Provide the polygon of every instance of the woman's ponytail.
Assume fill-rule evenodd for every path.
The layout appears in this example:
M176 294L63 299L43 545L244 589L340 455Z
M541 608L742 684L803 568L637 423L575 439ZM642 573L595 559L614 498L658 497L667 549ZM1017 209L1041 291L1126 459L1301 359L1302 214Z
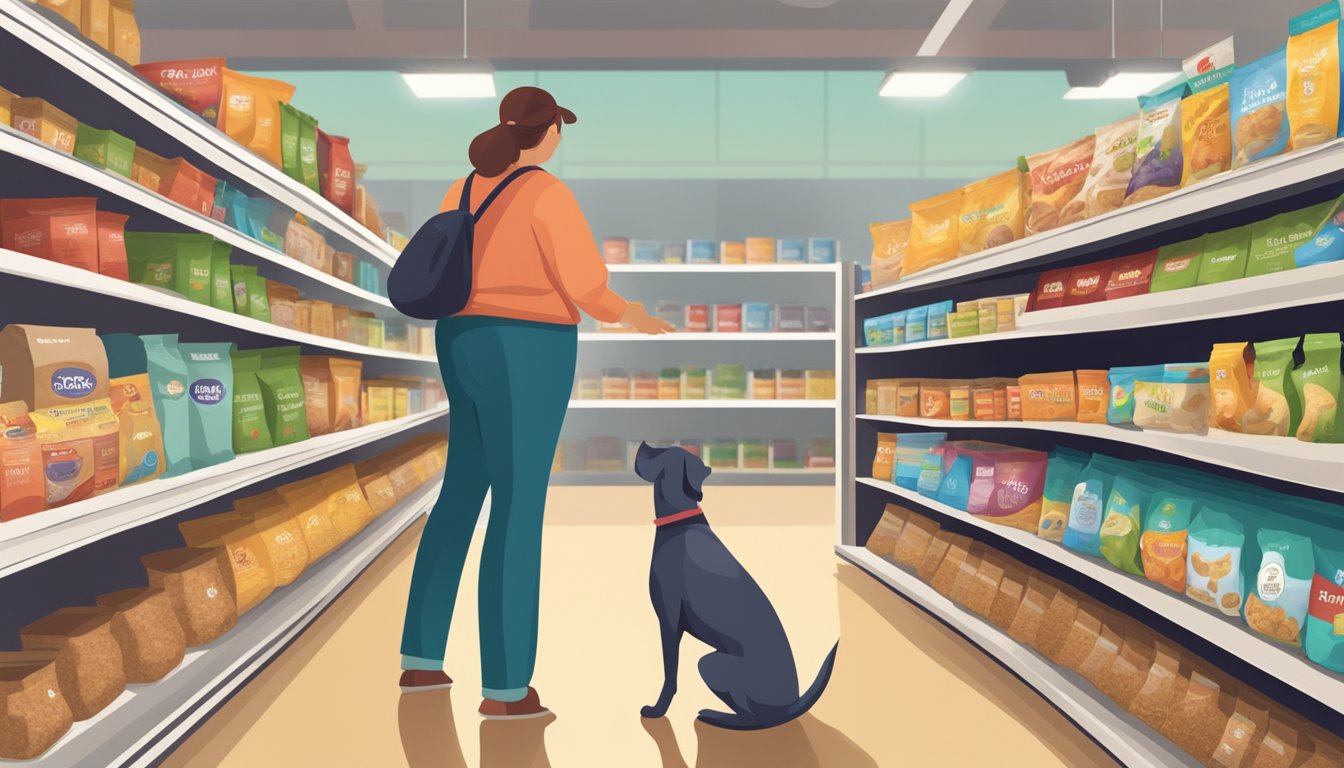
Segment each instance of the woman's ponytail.
M489 178L500 175L511 165L518 161L521 152L516 130L504 124L500 124L480 134L474 138L469 147L469 158L478 175Z

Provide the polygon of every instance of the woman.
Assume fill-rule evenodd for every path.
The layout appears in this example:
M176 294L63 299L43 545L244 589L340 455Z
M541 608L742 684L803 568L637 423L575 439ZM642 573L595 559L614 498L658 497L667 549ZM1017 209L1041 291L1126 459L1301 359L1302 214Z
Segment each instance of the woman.
M510 183L477 222L471 295L464 310L437 323L437 351L450 405L450 443L443 489L424 530L415 561L402 642L404 693L450 687L453 681L442 670L453 609L471 537L488 489L492 502L479 573L479 612L483 691L481 714L489 718L529 717L547 713L530 683L535 663L542 523L551 465L573 385L580 309L601 321L625 323L647 334L665 333L672 326L649 315L641 304L624 300L607 286L608 273L578 203L566 185L543 171L533 170ZM521 87L504 96L499 109L500 124L473 139L468 153L474 169L469 195L473 212L514 170L542 164L552 157L561 139L561 124L576 122L576 116L539 88ZM444 211L458 206L466 179L457 181L444 199Z

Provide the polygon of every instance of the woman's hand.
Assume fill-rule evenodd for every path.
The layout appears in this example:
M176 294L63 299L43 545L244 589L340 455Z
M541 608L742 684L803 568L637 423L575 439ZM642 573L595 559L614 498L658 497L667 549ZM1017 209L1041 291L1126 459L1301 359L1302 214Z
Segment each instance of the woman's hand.
M642 333L650 335L658 335L674 331L674 326L662 319L649 314L643 304L638 302L628 302L620 322L633 328Z

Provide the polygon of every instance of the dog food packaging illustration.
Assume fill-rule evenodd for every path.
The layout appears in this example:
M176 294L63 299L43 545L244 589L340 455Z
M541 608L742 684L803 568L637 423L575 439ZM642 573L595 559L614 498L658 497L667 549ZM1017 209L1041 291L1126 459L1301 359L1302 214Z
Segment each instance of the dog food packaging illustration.
M1110 262L1109 277L1105 280L1104 301L1141 295L1149 292L1156 261L1157 251L1151 250L1129 256L1115 259Z
M232 447L233 375L229 344L196 344L178 344L178 350L187 370L187 396L191 417L191 460L193 469L200 469L232 459L235 455Z
M870 231L873 241L873 247L871 263L873 288L878 288L893 284L901 277L907 250L912 223L909 218L901 221L870 224Z
M155 411L151 385L147 372L113 379L110 384L112 410L117 416L119 432L119 453L120 485L124 486L160 477L165 469L164 449L160 425Z
M1330 141L1338 135L1340 120L1341 51L1340 46L1340 8L1337 2L1329 2L1290 20L1286 53L1287 65L1287 108L1290 131L1289 147L1298 150Z
M281 347L261 350L260 355L260 367L256 374L261 391L266 419L274 445L278 446L287 445L305 440L309 437L302 379L299 369L299 347Z
M1107 420L1107 412L1109 389L1107 370L1080 370L1075 372L1077 387L1077 421L1081 423L1105 424Z
M1230 83L1231 100L1233 165L1238 168L1265 158L1280 154L1287 148L1289 136L1287 58L1285 49L1281 48L1273 53L1235 70Z
M967 186L962 191L958 226L959 255L967 255L1006 244L1022 238L1024 225L1023 176L1019 170L1014 169Z
M59 610L22 628L19 633L25 651L56 651L56 672L61 691L76 721L89 719L101 711L124 691L126 682L122 657L111 627L114 612L109 609L93 607L72 607Z
M127 683L147 683L159 680L179 665L184 657L186 645L183 631L173 611L170 599L162 589L150 588L134 588L97 596L96 602L98 606L116 611L111 623L112 634L120 649Z
M991 522L1031 532L1038 531L1042 509L1042 492L1047 468L1048 456L1042 452L1022 450L991 444L976 444L969 451L971 458L971 480L966 509L971 514Z
M45 478L47 507L52 508L76 502L117 488L119 468L118 422L107 399L84 405L33 412L31 416L41 448L43 473Z
M1174 244L1159 247L1150 288L1153 293L1194 287L1198 282L1205 237L1200 237Z
M1249 277L1294 269L1297 265L1295 261L1295 252L1312 240L1323 221L1327 221L1334 205L1333 201L1277 215L1252 224L1249 257L1244 276Z
M209 235L189 233L128 232L125 235L130 281L173 291L193 301L207 306L211 304L212 288L211 273L215 239Z
M202 59L156 62L136 65L135 69L147 80L189 110L203 118L212 125L218 125L223 88L223 73L225 63L223 59Z
M46 490L41 447L27 404L22 401L0 403L0 522L12 520L42 511L46 505Z
M207 644L237 625L238 612L220 565L219 549L178 548L143 555L140 559L146 570L150 586L162 589L167 593L173 610L184 633L187 647L195 647Z
M1189 557L1186 580L1186 595L1229 616L1240 616L1243 604L1243 586L1241 564L1245 536L1242 524L1229 515L1205 506L1190 524L1188 538Z
M102 211L96 213L98 248L98 270L101 275L122 280L129 280L129 275L124 233L128 216Z
M1075 421L1077 416L1077 396L1075 376L1073 370L1054 373L1034 374L1020 377L1019 384L1022 394L1022 421Z
M894 555L895 550L902 528L913 513L908 510L893 504L887 504L882 515L875 528L866 541L865 546L868 550L883 557L890 558Z
M1209 366L1211 406L1210 424L1212 428L1235 432L1246 431L1246 421L1253 403L1252 382L1250 371L1254 366L1253 349L1249 343L1214 344Z
M1340 368L1340 334L1307 334L1303 340L1304 363L1292 372L1292 382L1302 404L1302 418L1295 431L1297 439L1309 442L1327 443L1338 442L1337 431L1337 416L1341 377Z
M43 99L34 97L14 97L11 104L11 120L14 128L67 155L73 154L76 143L78 127L77 120Z
M1036 532L1039 538L1059 543L1063 540L1078 476L1090 459L1089 455L1061 447L1056 449L1049 455L1043 489L1042 508Z
M904 261L903 275L907 276L954 259L959 255L959 234L958 223L961 211L962 190L958 189L912 204L909 208L911 216L911 226L908 245ZM907 342L914 340L907 337Z
M1069 514L1062 541L1063 545L1078 552L1095 557L1100 557L1100 532L1107 503L1120 466L1115 460L1099 455L1094 455L1079 474L1071 500Z
M1096 141L1095 135L1090 134L1063 147L1025 157L1023 170L1029 173L1029 201L1025 218L1025 234L1032 235L1079 221L1086 217L1087 205L1082 193L1092 162Z
M1314 548L1315 571L1312 578L1304 644L1307 655L1315 663L1334 672L1344 672L1344 552L1324 548L1316 544Z
M1135 163L1135 153L1138 137L1139 115L1136 113L1111 124L1096 129L1095 134L1093 155L1083 186L1081 201L1086 205L1086 217L1091 218L1117 209L1123 205Z
M23 401L32 410L62 409L108 399L108 367L106 354L93 329L10 324L0 330L0 368L3 372L4 400L9 401Z
M295 87L282 81L250 76L223 67L222 72L223 87L221 127L229 136L278 167L282 166L280 104L291 101Z
M96 203L95 198L41 198L37 199L0 199L0 245L7 249L93 272L98 272L98 241Z
M1282 643L1299 646L1310 602L1314 573L1314 556L1312 542L1306 537L1287 532L1261 528L1256 534L1261 552L1261 559L1246 598L1245 615L1247 625L1253 630Z
M0 651L0 721L6 725L0 731L0 758L8 760L30 760L43 754L68 731L73 721L70 707L61 691L56 664L59 653L55 651Z
M1245 431L1250 434L1284 436L1295 434L1301 419L1301 402L1293 375L1294 354L1300 340L1293 338L1254 343L1255 366L1254 371L1254 399L1245 416Z
M1115 567L1135 575L1144 575L1140 557L1140 542L1144 517L1148 513L1150 501L1155 489L1142 477L1128 470L1116 475L1105 505L1102 524L1099 533L1099 547L1101 555Z
M1181 124L1181 101L1186 91L1186 85L1182 83L1165 91L1139 97L1140 115L1136 147L1136 161L1127 191L1125 204L1130 205L1158 197L1180 187L1183 168Z
M1244 277L1248 262L1250 245L1250 226L1242 226L1205 235L1204 250L1201 256L1197 285L1207 285L1237 279Z
M1296 247L1293 252L1293 260L1297 268L1334 262L1344 259L1344 196L1329 204L1324 216L1316 222L1316 228L1314 236Z
M240 500L235 503L235 509L249 516L266 546L273 573L275 587L283 587L295 581L308 565L309 553L302 526L296 521L294 514L279 496L275 495L266 505L244 508Z
M897 441L895 454L896 462L894 482L903 488L915 490L918 486L921 469L927 455L936 447L941 445L947 439L947 432L926 432L900 435Z
M1108 376L1110 394L1107 409L1107 422L1111 424L1132 424L1135 408L1135 387L1137 379L1142 378L1150 381L1160 379L1164 371L1164 366L1142 366L1138 367L1120 367L1109 369Z
M1143 574L1146 578L1178 593L1185 592L1187 575L1188 531L1192 511L1195 505L1194 500L1175 491L1164 489L1153 494L1144 519L1140 546Z
M274 579L267 549L255 527L232 512L178 523L178 527L188 547L222 549L219 561L240 616L264 600L274 590Z
M1183 62L1192 94L1182 99L1180 115L1183 169L1181 186L1188 186L1228 170L1232 167L1232 146L1230 108L1230 85L1228 81L1233 71L1233 38L1228 38Z
M1204 363L1166 364L1161 376L1144 376L1135 380L1135 409L1133 423L1140 428L1190 433L1204 434L1208 427L1210 391L1208 364Z
M165 456L165 475L170 477L191 471L193 467L191 452L192 443L191 428L192 423L191 406L188 392L189 378L187 366L178 349L177 334L142 336L155 412L159 418L163 436Z

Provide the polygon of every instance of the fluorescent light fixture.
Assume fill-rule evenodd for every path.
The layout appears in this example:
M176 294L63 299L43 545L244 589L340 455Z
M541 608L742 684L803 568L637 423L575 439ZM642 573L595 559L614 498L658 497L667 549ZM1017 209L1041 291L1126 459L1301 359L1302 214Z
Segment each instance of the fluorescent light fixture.
M417 97L424 99L447 98L492 98L496 96L493 72L402 73L402 77Z
M1134 99L1172 80L1180 74L1176 72L1119 72L1111 75L1098 86L1074 86L1065 93L1064 99L1072 100Z
M930 98L943 96L949 92L962 80L967 76L965 72L894 71L887 74L879 90L879 96L893 98Z

